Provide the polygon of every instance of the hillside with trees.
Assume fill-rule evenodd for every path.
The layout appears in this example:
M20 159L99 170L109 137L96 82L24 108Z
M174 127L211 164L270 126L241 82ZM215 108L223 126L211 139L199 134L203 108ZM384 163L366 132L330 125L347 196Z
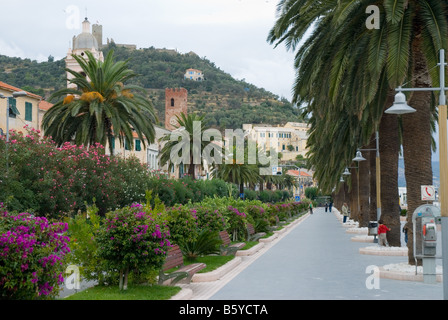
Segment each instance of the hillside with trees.
M219 128L241 128L243 123L283 124L289 121L301 121L299 109L288 101L266 90L241 80L234 79L230 74L226 73L205 57L201 58L194 52L183 54L174 50L162 49L157 49L153 47L134 50L118 46L112 43L102 51L106 57L108 50L114 50L115 60L128 60L128 67L140 75L130 81L147 89L147 94L154 104L159 120L159 125L163 126L164 120L165 98L165 88L171 88L182 87L188 90L188 104L189 112L205 115L211 126ZM65 63L63 59L55 60L51 55L46 62L39 62L29 59L13 58L0 55L0 80L23 89L43 96L47 98L55 91L66 86ZM184 80L185 71L190 68L201 70L205 76L205 80L201 81Z

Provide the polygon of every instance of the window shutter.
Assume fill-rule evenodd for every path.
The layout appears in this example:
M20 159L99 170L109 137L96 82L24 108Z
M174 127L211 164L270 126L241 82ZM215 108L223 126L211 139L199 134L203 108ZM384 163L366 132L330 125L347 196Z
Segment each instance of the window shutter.
M128 142L126 138L125 139L125 150L130 150Z
M28 121L32 121L32 103L28 102L25 102L25 120Z
M13 118L16 118L17 115L21 115L20 114L16 106L16 99L14 98L9 97L8 99L9 103L9 116Z
M135 151L141 151L141 141L137 139L135 141Z

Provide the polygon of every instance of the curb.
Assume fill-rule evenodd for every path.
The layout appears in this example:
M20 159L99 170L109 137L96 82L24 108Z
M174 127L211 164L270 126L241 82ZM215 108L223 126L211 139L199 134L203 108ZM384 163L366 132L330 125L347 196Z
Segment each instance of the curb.
M362 254L370 255L391 256L407 256L408 254L408 248L406 247L387 247L373 246L369 246L371 247L360 248L359 251Z
M351 241L358 242L373 243L374 241L374 236L363 235L359 235L351 238Z
M388 270L386 266L380 267L379 266L380 274L380 278L396 280L407 281L417 281L421 282L424 281L422 271L419 272L418 271L416 275L415 272L403 272ZM436 281L438 282L442 282L443 280L443 276L440 272L436 271Z
M346 233L353 234L368 234L368 229L366 228L360 228L354 227L356 228L350 228L346 230Z
M265 243L261 242L251 248L247 250L239 250L236 252L236 256L247 256L252 255L260 250L264 245L264 244Z

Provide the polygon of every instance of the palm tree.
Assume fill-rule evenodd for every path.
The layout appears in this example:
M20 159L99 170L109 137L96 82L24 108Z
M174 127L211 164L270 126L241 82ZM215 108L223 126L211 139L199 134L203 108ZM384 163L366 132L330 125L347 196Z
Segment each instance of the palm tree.
M407 79L416 79L414 86L426 86L429 74L433 82L437 82L436 70L428 68L437 64L437 51L446 47L447 35L447 18L446 3L435 0L381 1L330 1L284 0L279 3L279 17L268 38L271 43L286 43L288 47L294 49L310 27L315 25L315 30L296 54L295 65L298 70L294 91L294 101L311 103L316 108L308 110L321 116L332 108L339 110L349 108L351 114L357 115L362 126L373 122L372 128L386 128L381 123L387 118L383 115L390 91L401 84ZM414 105L417 110L414 128L404 126L404 130L413 130L409 133L403 132L404 148L409 146L420 149L404 154L409 158L410 154L418 157L406 167L406 176L419 172L418 181L408 180L409 196L417 200L419 196L410 184L418 185L433 178L429 170L422 170L421 165L427 166L430 155L431 139L421 142L414 135L431 137L429 121L430 114L429 99L416 98ZM366 9L368 5L378 5L381 9L381 28L377 30L369 30L365 27ZM398 196L394 195L395 200L382 198L384 221L396 224L398 220ZM388 167L384 165L382 171L383 181L395 180L394 165L386 176ZM386 149L394 153L389 160L382 152L381 158L391 162L398 152L399 145L394 142ZM380 134L380 144L390 138ZM397 129L396 120L392 119L392 127ZM366 144L367 140L359 140L360 145ZM398 190L394 189L391 194L397 194ZM414 97L424 95L415 93ZM414 261L410 254L409 261Z
M187 149L181 149L189 154L187 155L182 155L182 158L189 157L181 165L188 165L188 174L195 180L195 169L197 165L200 166L202 162L195 158L195 154L199 155L199 158L202 159L203 152L206 147L211 145L212 142L204 141L202 140L204 132L210 128L204 121L205 116L200 116L196 114L190 114L186 115L181 112L180 116L176 116L178 123L177 127L178 131L173 135L173 133L167 134L159 140L166 142L161 151L161 157L160 159L161 165L169 164L169 170L176 164L172 160L173 152L180 149L181 145ZM218 144L210 151L211 157L219 161L222 155L222 148L220 144ZM186 141L180 141L177 139L171 139L174 137L181 138ZM201 141L195 141L197 136ZM200 126L196 126L198 122Z
M86 51L86 58L79 56L73 56L82 69L82 73L67 69L74 77L69 83L76 85L76 88L60 89L49 98L60 100L44 114L42 124L45 134L52 137L59 146L68 141L73 141L78 145L90 145L97 143L104 145L109 142L110 155L113 155L113 139L117 136L122 146L124 139L133 147L133 131L137 134L144 146L154 141L155 135L154 123L157 119L151 102L142 95L145 89L134 85L125 85L126 81L136 76L134 72L127 68L127 61L114 62L113 51L110 51L103 62L96 60L90 52Z
M244 184L254 184L260 181L259 166L256 164L249 164L247 160L247 148L245 151L245 161L242 163L238 163L237 158L236 146L234 146L233 149L232 157L230 163L227 161L215 167L212 173L212 177L221 179L227 182L235 184L239 186L239 191L240 195L244 193Z

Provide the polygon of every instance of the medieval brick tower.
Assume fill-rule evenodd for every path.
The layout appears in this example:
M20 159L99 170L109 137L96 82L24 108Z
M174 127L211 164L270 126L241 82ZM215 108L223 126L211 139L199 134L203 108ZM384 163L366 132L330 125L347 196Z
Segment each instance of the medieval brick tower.
M178 124L176 116L180 116L181 112L187 115L187 101L188 91L183 88L177 88L173 89L169 88L165 88L165 128L169 130L175 130Z

